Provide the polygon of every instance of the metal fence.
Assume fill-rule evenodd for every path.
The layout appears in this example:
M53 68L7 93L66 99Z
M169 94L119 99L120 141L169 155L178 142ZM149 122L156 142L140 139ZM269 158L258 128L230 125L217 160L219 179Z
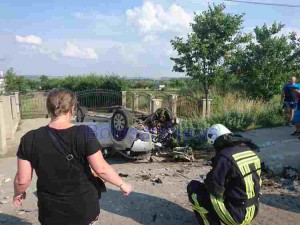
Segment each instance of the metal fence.
M113 106L121 106L122 104L122 93L118 91L101 89L97 89L93 90L90 90L78 92L76 92L77 99L80 106L83 106L90 110L95 110L95 111L103 109L112 107Z
M97 89L93 90L89 90L78 92L76 92L77 98L79 105L85 107L89 110L94 111L100 111L108 109L114 106L124 106L128 108L134 108L143 111L147 113L151 113L150 111L151 99L162 99L162 106L170 109L171 110L175 107L176 114L180 117L201 116L203 115L202 109L198 98L188 95L179 95L174 99L170 99L170 95L167 93L157 92L159 93L151 93L151 96L147 93L142 93L140 92L136 94L131 92L127 92L125 97L126 101L126 105L122 105L122 92L118 91L101 89ZM37 94L25 95L20 95L20 106L21 118L26 118L45 117L47 114L46 103L47 93L35 93ZM136 107L133 105L137 104ZM135 97L137 99L135 102Z
M121 92L111 90L99 89L94 90L89 90L78 92L76 92L78 102L80 106L84 106L89 110L95 110L95 111L109 108L113 106L122 106L122 96ZM46 117L47 113L46 102L47 97L47 93L34 93L36 94L24 95L20 95L20 106L21 118L27 118Z
M48 97L41 95L28 96L26 95L21 95L20 98L20 111L21 117L22 119L29 118L46 117L47 113L46 102L46 98Z
M177 109L177 116L180 117L186 118L193 117L199 117L203 116L201 105L199 99L193 96L187 95L180 95L182 96L178 96L174 101L176 105Z

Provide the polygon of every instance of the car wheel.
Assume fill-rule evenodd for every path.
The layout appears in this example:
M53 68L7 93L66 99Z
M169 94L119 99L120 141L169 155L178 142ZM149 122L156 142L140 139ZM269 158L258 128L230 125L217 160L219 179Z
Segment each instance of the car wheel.
M87 109L84 107L79 107L77 108L76 117L76 122L83 122L86 114L87 113Z
M120 109L119 109L114 112L114 113L111 120L111 127L113 138L118 141L122 141L126 136L130 126L131 126L133 122L132 120L132 116L130 112Z

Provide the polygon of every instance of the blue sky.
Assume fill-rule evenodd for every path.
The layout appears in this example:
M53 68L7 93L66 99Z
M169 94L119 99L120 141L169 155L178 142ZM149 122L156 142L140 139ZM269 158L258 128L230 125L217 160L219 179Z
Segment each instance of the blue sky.
M114 73L127 76L159 77L166 76L181 76L185 75L172 72L172 62L170 58L174 53L170 45L170 40L176 36L185 36L190 30L189 24L193 18L193 12L201 12L207 8L208 3L219 3L223 0L144 0L50 0L46 1L36 0L0 0L0 58L4 57L9 60L0 63L0 70L6 70L12 66L18 74L29 75L75 75L93 72L101 74L108 73ZM257 25L270 24L274 21L280 21L286 25L284 32L295 31L300 35L300 8L288 8L252 5L237 3L227 3L226 11L232 13L245 13L244 29L249 32ZM256 0L262 2L282 3L282 0ZM285 0L285 4L299 4L299 0Z

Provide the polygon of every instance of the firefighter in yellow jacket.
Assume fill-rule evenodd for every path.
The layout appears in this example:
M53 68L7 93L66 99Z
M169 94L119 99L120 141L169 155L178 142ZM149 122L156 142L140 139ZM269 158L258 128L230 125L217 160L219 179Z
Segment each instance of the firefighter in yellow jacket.
M213 144L216 150L216 155L212 161L212 170L208 173L204 183L194 180L190 182L187 188L189 199L193 206L193 210L200 225L220 225L221 222L227 225L245 225L250 223L257 215L259 207L259 195L262 181L260 177L261 173L261 165L260 160L254 151L254 144L248 139L246 139L241 136L233 135L231 131L221 124L215 124L207 131L207 139L210 144Z

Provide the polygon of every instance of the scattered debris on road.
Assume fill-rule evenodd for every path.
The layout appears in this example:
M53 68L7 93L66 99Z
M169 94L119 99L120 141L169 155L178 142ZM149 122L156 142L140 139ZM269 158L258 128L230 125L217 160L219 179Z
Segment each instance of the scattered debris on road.
M125 178L129 176L128 174L119 173L120 178L121 177L125 177Z
M6 204L10 201L8 199L4 199L0 201L0 204Z
M13 179L9 178L6 178L4 181L4 183L7 183L11 181Z
M143 180L150 180L151 178L151 176L150 175L142 174L141 177Z
M158 184L162 184L163 183L162 179L158 178L154 179L151 179L151 181Z
M296 180L300 175L298 170L289 166L290 167L284 167L283 172L282 174L283 178L287 179Z

